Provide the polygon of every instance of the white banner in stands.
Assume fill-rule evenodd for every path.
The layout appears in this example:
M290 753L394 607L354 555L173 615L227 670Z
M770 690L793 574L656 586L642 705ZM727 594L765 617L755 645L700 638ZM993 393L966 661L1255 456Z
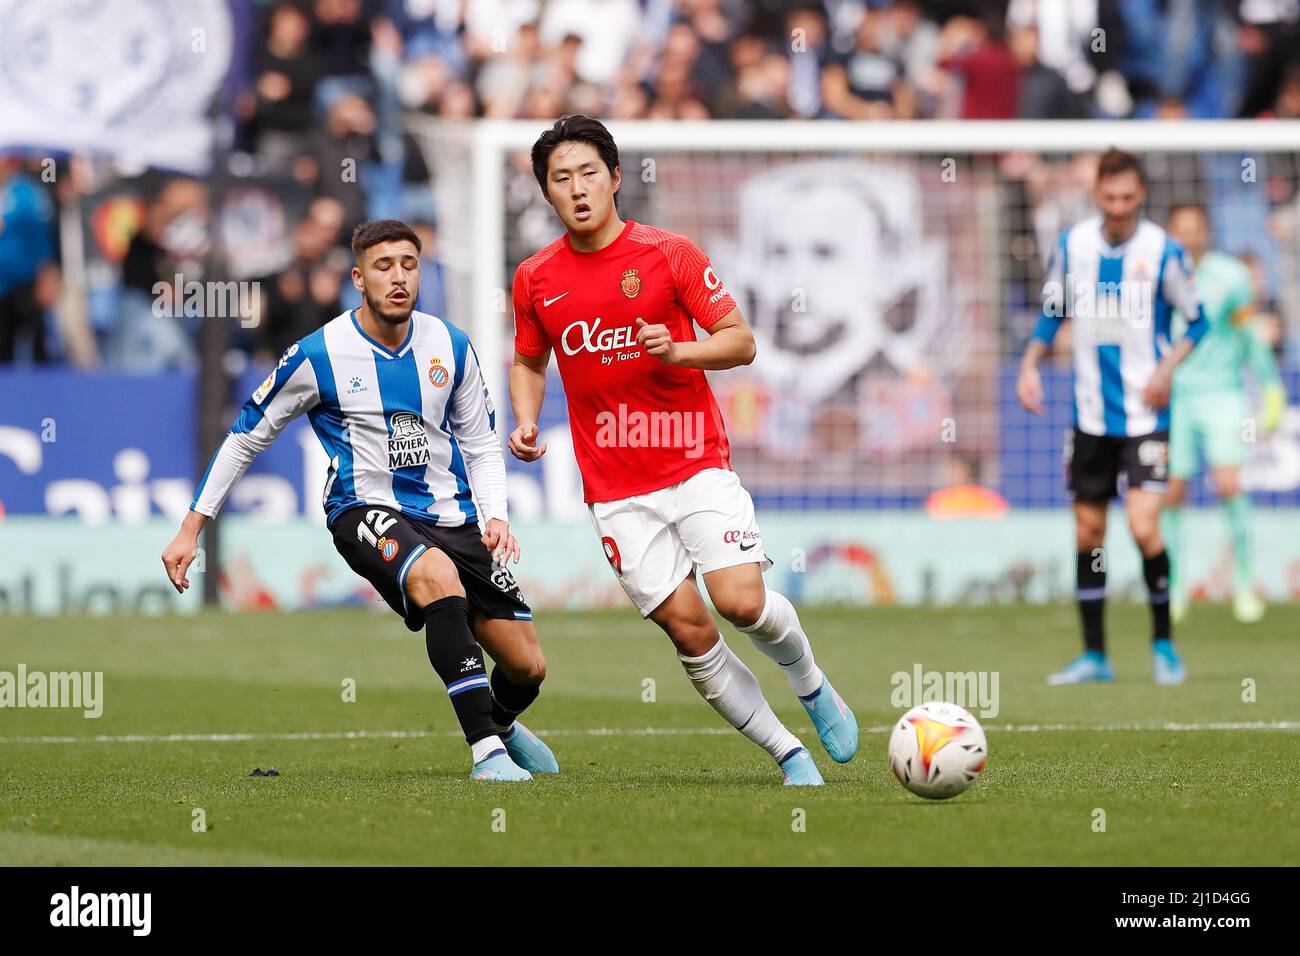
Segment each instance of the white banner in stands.
M128 164L157 166L192 173L203 173L210 167L211 124L208 112L212 97L225 78L232 59L234 22L227 0L98 0L94 4L76 0L0 0L0 148L11 146L85 151L110 155Z

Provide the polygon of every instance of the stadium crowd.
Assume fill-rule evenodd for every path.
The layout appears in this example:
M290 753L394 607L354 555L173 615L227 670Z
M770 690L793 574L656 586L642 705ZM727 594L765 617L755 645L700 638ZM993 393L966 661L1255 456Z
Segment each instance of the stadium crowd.
M424 308L440 313L443 293L431 164L401 120L409 112L453 120L479 117L548 120L568 111L620 119L976 119L1300 117L1300 0L943 0L468 0L272 0L258 4L245 75L234 101L233 173L290 185L302 201L286 204L283 249L255 279L263 291L255 327L240 330L237 346L247 355L270 356L356 300L347 277L350 228L362 219L395 216L415 223L427 241ZM195 361L194 321L153 308L155 283L200 273L211 245L209 185L152 172L115 179L135 203L119 250L87 277L83 307L70 302L60 269L61 210L80 208L113 177L83 157L56 156L54 177L43 154L0 155L0 364L56 362L147 370L183 366ZM358 170L355 180L330 173L351 162Z

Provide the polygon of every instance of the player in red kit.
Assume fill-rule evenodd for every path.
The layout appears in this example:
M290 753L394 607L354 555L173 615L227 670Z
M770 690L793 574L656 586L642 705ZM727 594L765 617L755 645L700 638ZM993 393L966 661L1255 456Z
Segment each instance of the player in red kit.
M616 144L601 122L577 114L559 119L532 147L532 165L544 193L567 232L521 264L514 277L515 357L508 384L516 423L508 447L523 462L541 458L537 423L544 396L546 368L554 351L565 389L576 456L592 520L614 574L638 610L666 631L693 686L725 719L779 762L787 785L820 785L823 780L807 749L777 718L748 667L727 647L695 581L698 570L717 610L783 670L832 758L845 763L856 753L858 729L855 717L818 668L794 607L782 594L766 589L761 573L772 565L764 552L751 498L730 467L728 435L704 371L750 364L756 351L751 330L702 251L685 237L618 217L616 198L621 178ZM697 341L694 323L709 334Z

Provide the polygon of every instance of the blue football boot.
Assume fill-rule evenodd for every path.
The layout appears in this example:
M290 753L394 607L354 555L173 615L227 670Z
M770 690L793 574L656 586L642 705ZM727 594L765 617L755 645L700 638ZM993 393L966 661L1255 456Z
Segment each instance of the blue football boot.
M1155 684L1166 686L1175 686L1183 683L1186 678L1186 669L1185 665L1175 649L1171 640L1165 638L1153 641L1153 663Z
M820 688L810 696L799 698L808 713L824 747L833 760L840 763L848 762L855 755L858 743L858 725L855 716L827 679L823 678Z
M1092 682L1108 682L1114 680L1114 674L1110 664L1102 653L1094 651L1086 651L1060 671L1051 675L1046 679L1049 685L1068 685Z
M533 773L543 773L554 774L560 772L558 762L549 747L516 719L510 732L503 737L503 741L511 758L520 767Z
M526 770L516 765L504 749L498 749L483 759L475 763L471 771L470 778L474 780L489 781L527 781L532 779L532 775Z
M824 781L809 752L806 748L800 747L785 758L779 765L784 775L783 786L824 786Z

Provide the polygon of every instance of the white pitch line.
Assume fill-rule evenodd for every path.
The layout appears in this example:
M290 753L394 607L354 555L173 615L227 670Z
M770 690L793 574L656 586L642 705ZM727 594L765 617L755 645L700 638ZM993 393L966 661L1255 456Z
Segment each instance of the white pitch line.
M185 734L153 735L19 736L0 737L0 744L156 743L199 742L225 743L230 742L309 741L342 740L456 738L461 736L460 731L361 731L331 732ZM1089 725L1079 724L1021 724L987 725L986 731L1022 733L1141 731L1193 732L1198 731L1300 730L1300 721L1285 720L1268 722L1235 722ZM731 728L712 727L708 728L598 728L541 730L535 731L539 736L558 737L585 736L609 736L613 737L730 735L735 732ZM880 734L892 732L894 724L862 727L861 733ZM806 733L810 731L808 726L793 729Z

